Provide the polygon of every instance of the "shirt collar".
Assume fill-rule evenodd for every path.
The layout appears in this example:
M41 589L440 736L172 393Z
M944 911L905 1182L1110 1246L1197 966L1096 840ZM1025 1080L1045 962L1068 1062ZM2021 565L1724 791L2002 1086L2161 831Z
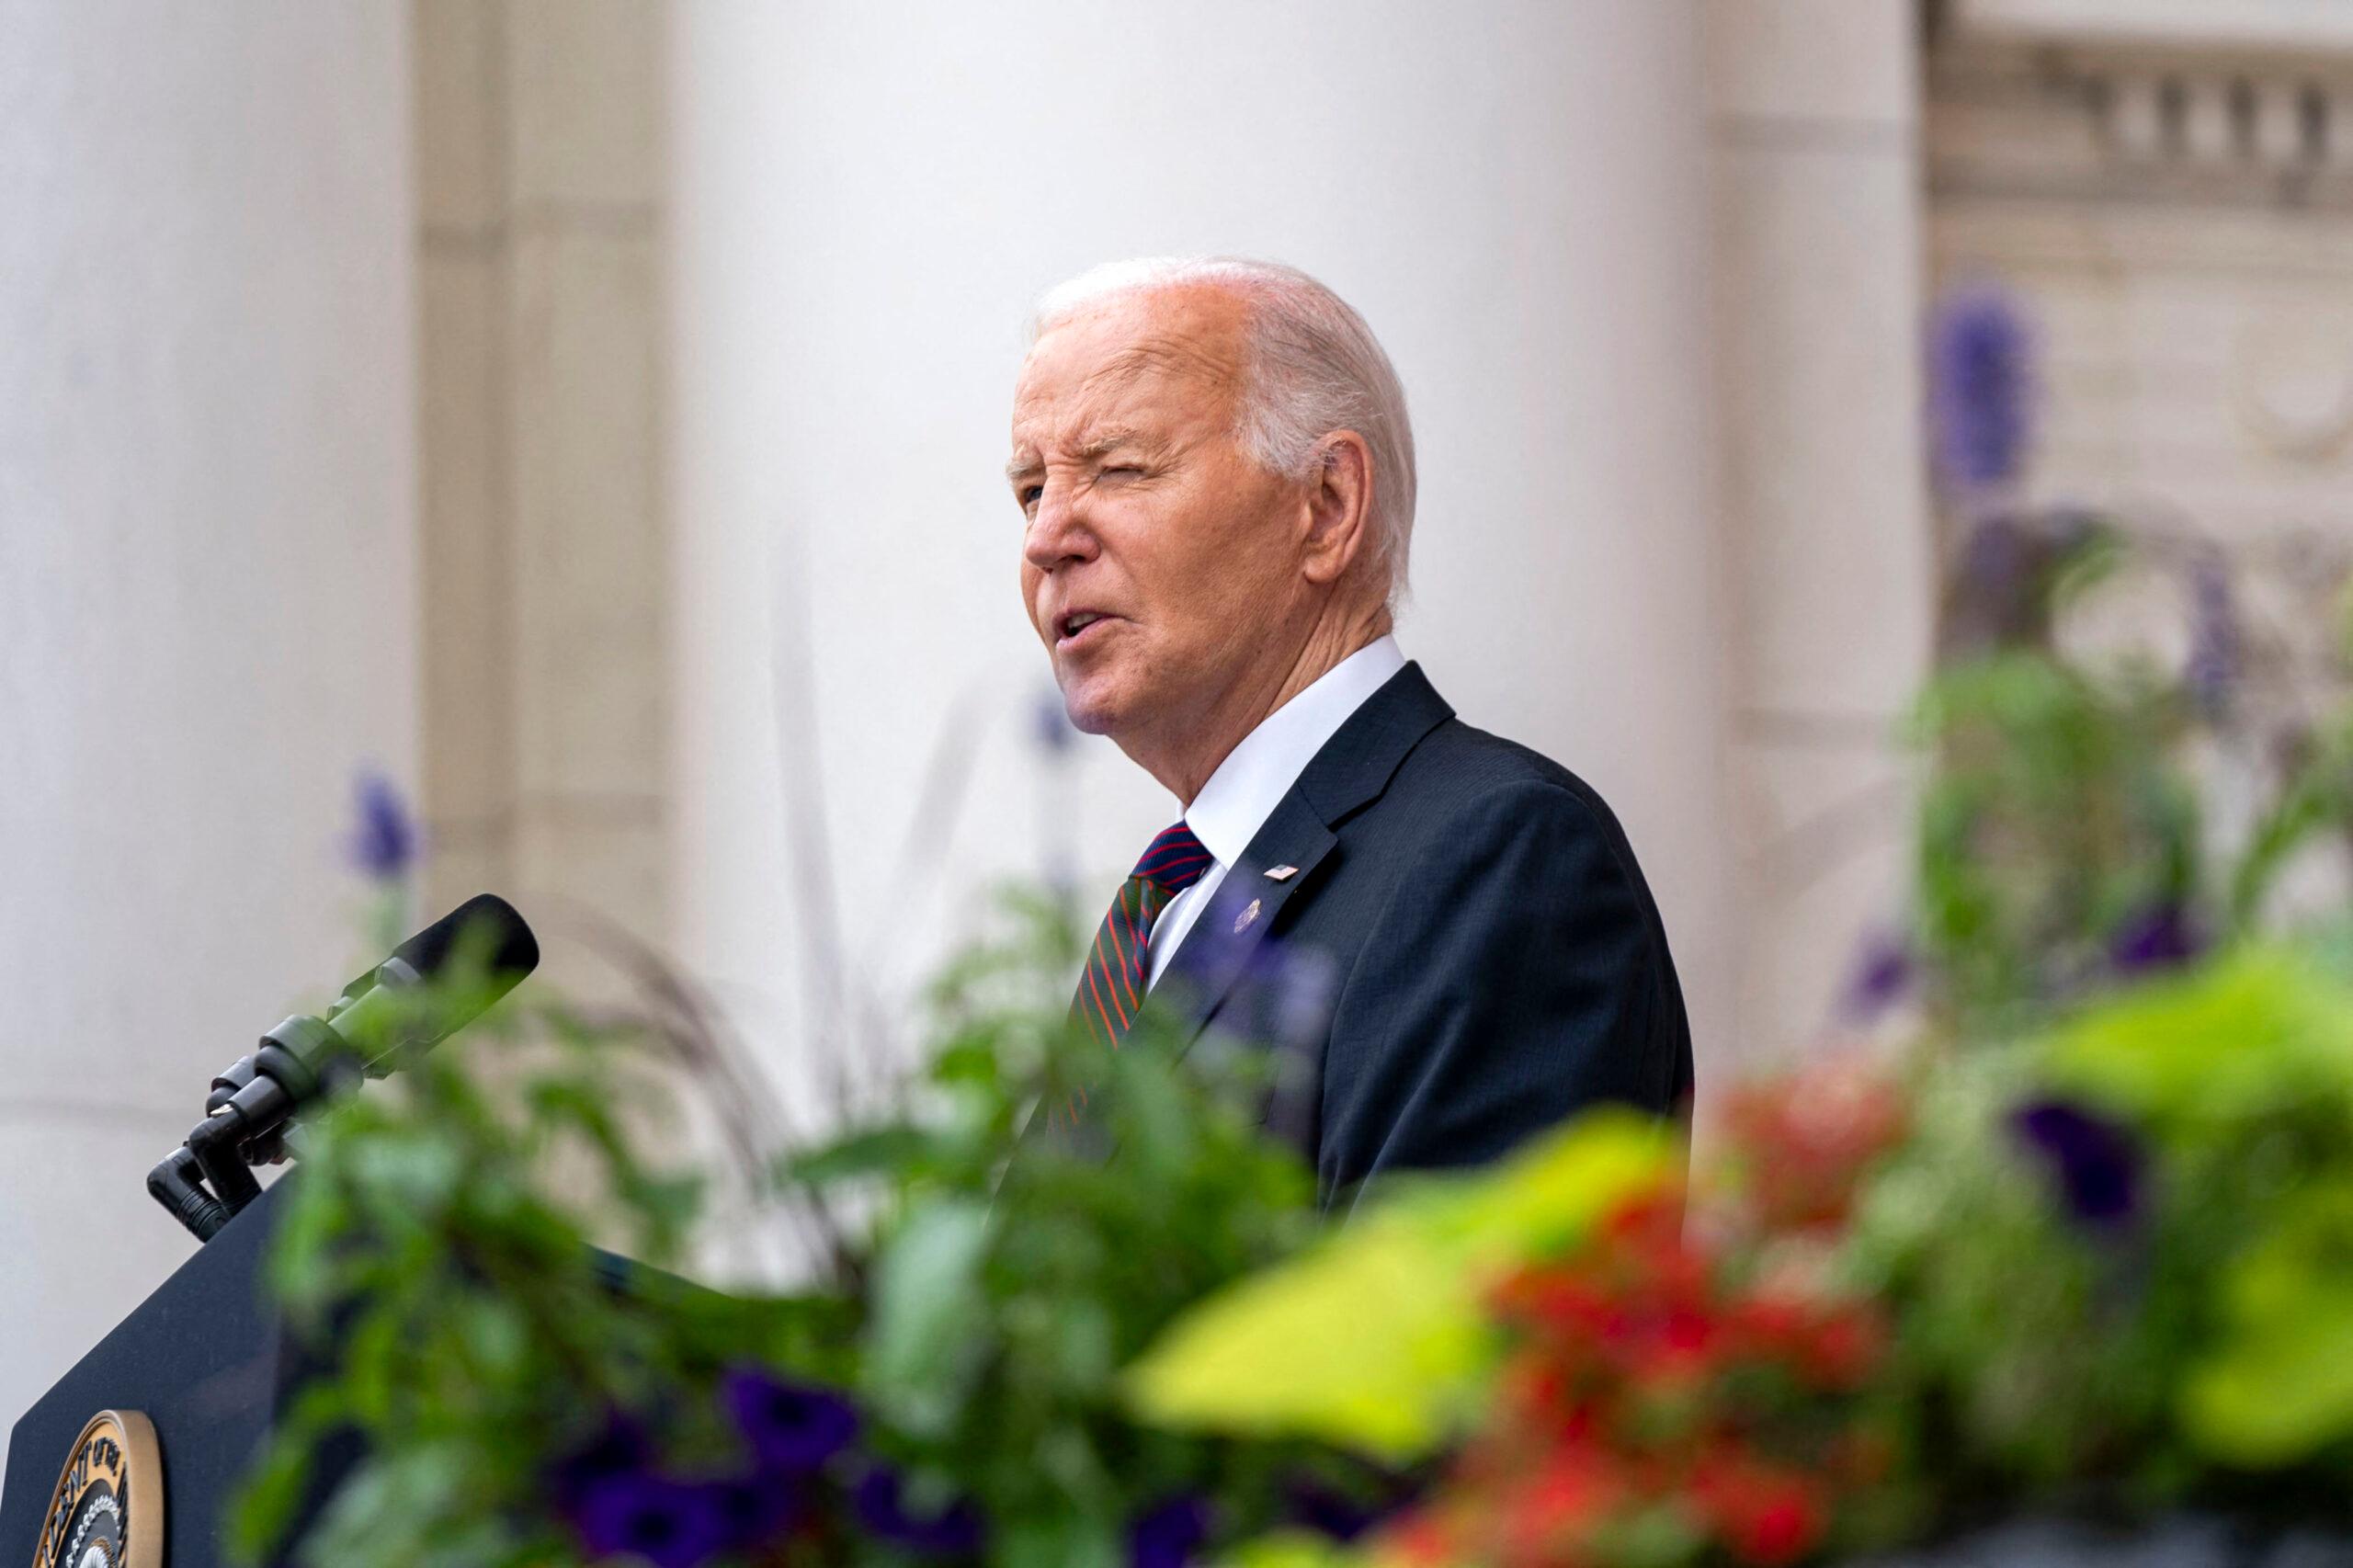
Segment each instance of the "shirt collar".
M1233 865L1316 755L1360 705L1404 667L1406 662L1392 635L1383 635L1341 662L1260 722L1221 763L1186 812L1184 821L1222 868Z

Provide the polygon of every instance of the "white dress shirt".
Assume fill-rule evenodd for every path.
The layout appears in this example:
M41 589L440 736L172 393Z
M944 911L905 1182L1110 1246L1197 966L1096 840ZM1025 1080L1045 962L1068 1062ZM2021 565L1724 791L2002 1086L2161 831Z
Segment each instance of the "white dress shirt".
M1184 813L1184 821L1213 858L1197 881L1174 897L1154 923L1149 939L1150 983L1156 982L1228 871L1320 750L1365 700L1403 669L1406 662L1392 635L1384 635L1338 664L1263 721L1222 762Z

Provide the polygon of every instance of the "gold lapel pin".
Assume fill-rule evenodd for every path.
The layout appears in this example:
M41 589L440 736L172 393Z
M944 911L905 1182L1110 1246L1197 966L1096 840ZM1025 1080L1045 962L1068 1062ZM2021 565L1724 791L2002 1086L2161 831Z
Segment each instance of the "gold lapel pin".
M1260 913L1261 906L1259 900L1254 899L1237 915L1233 927L1233 933L1238 935L1247 928L1257 917Z
M1298 868L1289 864L1281 864L1267 869L1264 874L1268 879L1279 882L1286 881L1298 873Z

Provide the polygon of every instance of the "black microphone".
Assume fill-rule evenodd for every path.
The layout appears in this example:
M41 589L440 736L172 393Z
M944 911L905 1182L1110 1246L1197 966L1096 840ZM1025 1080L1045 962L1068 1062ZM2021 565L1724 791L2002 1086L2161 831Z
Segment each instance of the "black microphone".
M383 962L347 983L324 1020L298 1016L263 1038L266 1045L291 1028L297 1039L278 1043L293 1045L315 1065L347 1055L357 1057L367 1077L381 1077L470 1022L532 972L540 959L537 940L518 912L495 894L482 893L403 942ZM462 992L436 989L460 977L475 983Z
M483 892L408 938L381 962L347 984L324 1017L297 1014L264 1034L257 1048L213 1079L204 1121L149 1176L149 1191L206 1241L261 1190L247 1166L283 1159L285 1125L305 1106L368 1077L382 1077L463 1027L514 988L540 962L539 946L526 921L505 899Z

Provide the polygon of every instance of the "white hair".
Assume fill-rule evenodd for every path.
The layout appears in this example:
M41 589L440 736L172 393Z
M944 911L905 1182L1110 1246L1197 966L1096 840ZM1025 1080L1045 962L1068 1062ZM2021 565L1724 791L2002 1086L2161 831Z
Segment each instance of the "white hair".
M1372 492L1369 520L1375 560L1392 604L1404 588L1416 487L1414 444L1404 390L1392 363L1362 317L1331 290L1303 271L1279 263L1235 256L1138 258L1099 265L1048 290L1038 301L1029 328L1030 340L1092 306L1120 296L1205 283L1240 294L1248 307L1246 358L1234 433L1252 460L1273 475L1300 482L1313 477L1317 442L1335 430L1350 429L1363 437L1371 455Z

